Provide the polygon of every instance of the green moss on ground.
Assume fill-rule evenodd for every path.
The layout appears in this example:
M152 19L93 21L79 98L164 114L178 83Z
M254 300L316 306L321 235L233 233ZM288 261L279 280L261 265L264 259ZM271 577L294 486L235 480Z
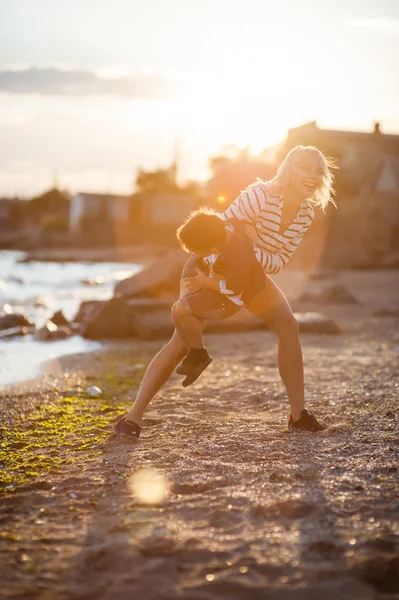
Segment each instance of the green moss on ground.
M127 392L137 388L141 379L147 360L131 356L126 350L112 350L100 354L93 363L93 367L79 383L82 390L91 385L95 385L103 389L103 395L96 397L87 396L83 391L76 391L74 395L54 389L51 401L40 406L35 410L18 418L12 428L0 427L0 490L9 492L43 474L81 459L83 453L93 456L104 452L104 442L111 432L110 424L115 417L125 411L128 403L123 404L123 397ZM71 382L66 381L67 386L74 387Z

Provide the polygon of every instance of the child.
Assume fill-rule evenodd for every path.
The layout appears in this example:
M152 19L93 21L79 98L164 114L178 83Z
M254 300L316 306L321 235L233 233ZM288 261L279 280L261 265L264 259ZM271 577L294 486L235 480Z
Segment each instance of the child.
M183 272L182 279L190 292L173 305L171 311L172 320L186 347L186 356L175 372L186 376L182 384L185 388L196 380L212 360L203 344L202 331L204 321L228 318L238 312L243 305L266 288L266 276L261 265L258 261L251 241L245 232L243 223L236 219L224 220L220 214L208 209L201 209L192 213L186 222L177 229L177 236L183 249L192 254ZM112 426L116 434L125 434L138 438L142 427L125 417Z
M263 270L256 257L252 243L245 233L243 224L236 220L225 221L219 213L206 209L202 209L193 213L189 218L177 231L177 236L183 249L193 254L184 272L183 277L190 290L195 292L183 297L172 306L172 320L188 351L186 357L176 370L178 374L187 375L182 385L186 387L195 381L212 360L203 344L202 332L204 320L225 319L237 313L245 302L265 288L266 278Z

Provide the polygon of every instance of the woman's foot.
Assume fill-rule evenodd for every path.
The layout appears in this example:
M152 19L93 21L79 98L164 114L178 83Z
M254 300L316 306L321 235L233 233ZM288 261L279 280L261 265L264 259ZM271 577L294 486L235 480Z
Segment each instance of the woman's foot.
M290 417L288 425L289 430L302 430L315 432L324 430L326 427L317 421L315 417L305 409L301 411L301 415L299 419L294 421L291 415Z
M113 430L116 435L127 435L136 439L138 439L142 428L138 425L132 421L127 420L126 417L123 417L116 422L116 423L112 425Z

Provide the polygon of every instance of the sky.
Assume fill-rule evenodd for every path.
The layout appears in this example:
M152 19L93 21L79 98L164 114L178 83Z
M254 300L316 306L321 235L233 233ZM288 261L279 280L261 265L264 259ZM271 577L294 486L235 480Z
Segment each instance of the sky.
M370 131L378 119L383 133L399 133L399 0L217 0L16 0L0 0L0 196L17 195L28 197L46 190L54 184L73 193L84 191L131 193L137 169L167 168L177 154L180 180L205 180L209 175L208 160L226 145L249 146L253 154L283 141L288 129L315 120L321 128Z

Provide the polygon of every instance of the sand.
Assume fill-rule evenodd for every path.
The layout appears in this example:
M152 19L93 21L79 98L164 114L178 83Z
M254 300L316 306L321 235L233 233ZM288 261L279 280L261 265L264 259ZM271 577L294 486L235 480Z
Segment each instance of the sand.
M308 406L329 428L319 434L287 432L288 403L277 370L275 337L266 331L206 336L214 361L196 384L185 390L175 375L149 408L139 443L109 435L106 424L132 401L144 367L162 342L125 342L89 355L70 357L52 364L42 379L11 387L2 393L3 442L21 464L29 450L37 472L20 467L4 485L0 502L0 598L55 599L241 599L362 600L399 598L398 374L399 316L373 316L376 310L397 310L398 272L340 274L340 279L359 299L360 305L323 307L323 311L338 320L345 332L340 336L302 335ZM168 484L163 501L146 506L131 489L131 476L146 468L156 469ZM104 398L84 400L80 391L93 383L103 388ZM69 432L63 429L64 416L74 425ZM36 444L28 449L27 438ZM53 436L58 422L60 434Z

